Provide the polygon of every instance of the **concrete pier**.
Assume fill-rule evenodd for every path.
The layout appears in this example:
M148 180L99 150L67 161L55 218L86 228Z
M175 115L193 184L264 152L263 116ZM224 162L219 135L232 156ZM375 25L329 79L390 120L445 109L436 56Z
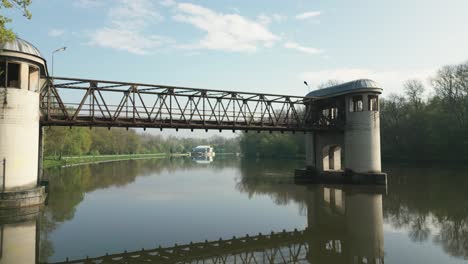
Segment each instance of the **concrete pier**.
M40 168L39 164L40 126L40 90L47 74L46 62L37 49L27 41L18 38L11 42L0 44L0 159L1 163L0 176L2 180L0 188L0 208L23 207L43 203L45 198L44 188L40 186Z
M322 125L328 129L319 130L306 134L306 168L296 170L295 175L296 182L301 183L362 184L386 185L386 174L381 172L380 127L379 96L383 91L374 81L362 79L310 92L307 97L312 98L307 110L318 113L313 121L315 126Z

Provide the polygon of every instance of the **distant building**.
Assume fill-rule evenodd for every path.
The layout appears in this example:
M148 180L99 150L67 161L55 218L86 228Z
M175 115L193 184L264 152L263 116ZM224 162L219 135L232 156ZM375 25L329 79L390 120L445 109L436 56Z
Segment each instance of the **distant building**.
M215 155L214 149L211 146L207 145L201 145L192 149L192 153L191 151L192 156L205 156L214 157Z

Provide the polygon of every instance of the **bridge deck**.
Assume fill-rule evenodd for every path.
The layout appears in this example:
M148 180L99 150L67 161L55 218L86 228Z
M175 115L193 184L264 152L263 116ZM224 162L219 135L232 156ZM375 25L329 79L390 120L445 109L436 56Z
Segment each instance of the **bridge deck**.
M66 78L49 78L41 90L40 100L41 114L41 124L47 126L91 126L114 127L134 127L153 128L241 130L298 131L312 131L317 130L340 129L339 124L323 117L306 106L313 103L313 98L283 95L240 92L145 84L94 80Z

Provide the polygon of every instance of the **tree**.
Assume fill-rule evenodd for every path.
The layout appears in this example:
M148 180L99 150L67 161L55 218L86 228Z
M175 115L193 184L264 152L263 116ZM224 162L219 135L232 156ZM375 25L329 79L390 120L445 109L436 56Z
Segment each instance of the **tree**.
M26 19L31 19L32 15L28 9L29 5L31 4L32 0L1 0L0 5L0 9L8 9L15 8L21 11L24 17L28 18ZM16 36L12 30L6 27L6 24L12 22L12 19L9 18L4 16L0 15L0 43L2 43L14 40Z
M459 125L459 127L463 128L467 122L468 112L468 63L465 64L445 66L440 69L432 80L432 84L435 88L436 94L446 113L450 117L454 118L455 123Z
M418 109L421 107L422 103L422 97L425 90L425 88L423 84L420 80L414 79L410 79L412 80L407 80L404 84L404 90L407 97L409 101L412 105L414 108Z

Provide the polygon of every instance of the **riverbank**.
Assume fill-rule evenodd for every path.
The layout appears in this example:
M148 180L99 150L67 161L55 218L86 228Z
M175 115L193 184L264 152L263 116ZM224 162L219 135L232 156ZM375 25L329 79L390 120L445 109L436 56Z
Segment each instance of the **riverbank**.
M160 158L164 158L172 156L189 156L189 154L187 153L170 154L164 153L155 153L153 154L134 154L112 155L98 155L76 156L68 156L59 158L57 157L45 157L43 165L44 168L61 167L75 166L87 164L91 164L107 162L116 161L128 160L145 159Z

